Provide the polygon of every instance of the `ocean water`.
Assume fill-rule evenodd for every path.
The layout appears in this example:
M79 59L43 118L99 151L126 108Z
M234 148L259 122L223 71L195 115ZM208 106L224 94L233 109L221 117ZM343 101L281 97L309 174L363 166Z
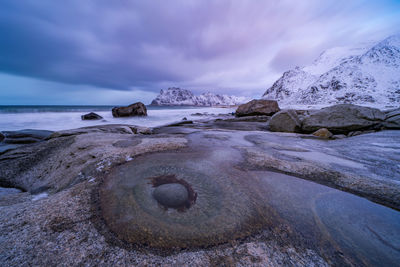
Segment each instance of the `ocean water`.
M113 106L0 106L0 131L31 129L53 130L52 131L71 129L82 127L105 124L126 124L151 127L154 127L181 120L186 116L187 120L205 118L206 116L194 116L191 114L200 113L206 113L211 115L220 114L227 114L235 111L235 108L201 107L158 107L148 106L148 117L142 117L113 118L111 110ZM94 112L102 116L104 120L87 121L81 120L81 115L85 114L90 112Z

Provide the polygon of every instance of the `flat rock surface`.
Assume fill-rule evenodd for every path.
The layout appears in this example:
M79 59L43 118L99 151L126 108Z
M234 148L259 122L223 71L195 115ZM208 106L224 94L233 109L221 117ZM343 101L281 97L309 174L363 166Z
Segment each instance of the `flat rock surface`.
M71 131L66 134L53 135L48 141L19 147L0 155L0 186L23 188L26 192L14 190L12 194L0 194L0 263L5 266L98 265L157 265L202 266L207 265L266 266L282 266L374 265L395 266L400 260L400 214L399 153L400 133L396 131L385 131L336 140L307 139L305 135L227 129L211 123L160 128L152 135L137 135L128 127L121 131L110 125L107 130ZM184 212L173 209L164 210L151 195L154 190L147 178L164 174L174 174L187 181L198 195L196 203ZM110 178L132 170L137 172L132 180L121 180L120 185ZM134 223L144 231L114 226L114 221ZM186 245L184 249L175 248L181 239ZM148 239L161 233L164 240ZM135 218L129 209L142 215ZM197 224L196 231L187 228Z

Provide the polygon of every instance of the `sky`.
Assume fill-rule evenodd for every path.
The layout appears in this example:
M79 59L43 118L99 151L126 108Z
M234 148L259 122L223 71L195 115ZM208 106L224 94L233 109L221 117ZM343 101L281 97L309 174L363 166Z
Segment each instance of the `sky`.
M324 50L332 47L374 40L379 41L400 31L400 1L378 0L313 0L295 1L291 0L269 1L241 0L173 0L169 1L85 0L54 1L50 0L0 0L0 105L56 104L126 104L141 101L147 104L163 89L174 87L189 89L196 93L207 92L254 97L260 97L268 87L288 69L309 64Z

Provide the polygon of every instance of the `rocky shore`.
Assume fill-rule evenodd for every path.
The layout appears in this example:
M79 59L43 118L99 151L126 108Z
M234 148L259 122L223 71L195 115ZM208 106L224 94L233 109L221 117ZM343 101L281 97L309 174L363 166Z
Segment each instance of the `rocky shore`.
M3 266L93 265L106 266L115 265L212 266L263 266L396 265L400 260L399 240L400 236L400 130L400 110L383 111L351 105L339 105L319 110L280 110L278 106L263 99L263 103L243 108L240 116L228 115L194 121L186 120L154 129L129 125L105 125L54 132L29 130L1 133L0 140L0 262Z

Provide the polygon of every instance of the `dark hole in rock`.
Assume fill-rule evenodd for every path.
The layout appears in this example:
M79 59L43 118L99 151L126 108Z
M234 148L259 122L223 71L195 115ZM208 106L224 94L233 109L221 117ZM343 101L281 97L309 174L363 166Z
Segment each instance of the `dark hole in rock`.
M151 183L155 189L153 193L153 197L163 206L166 208L174 208L181 212L182 212L191 207L195 203L197 198L197 194L190 185L190 184L183 179L178 179L175 175L171 174L172 175L165 175L154 177L149 178L151 181Z
M172 152L150 154L139 157L127 163L113 168L105 178L99 189L99 203L102 217L106 225L118 240L134 245L149 246L153 248L164 249L207 247L246 237L258 231L272 220L278 219L262 199L257 187L248 178L247 174L229 166L215 164L214 160L201 161L202 153L180 153ZM175 184L182 190L181 185L185 187L188 195L184 204L178 208L170 208L168 203L162 203L154 197L154 192L159 186ZM201 169L194 162L201 162Z

